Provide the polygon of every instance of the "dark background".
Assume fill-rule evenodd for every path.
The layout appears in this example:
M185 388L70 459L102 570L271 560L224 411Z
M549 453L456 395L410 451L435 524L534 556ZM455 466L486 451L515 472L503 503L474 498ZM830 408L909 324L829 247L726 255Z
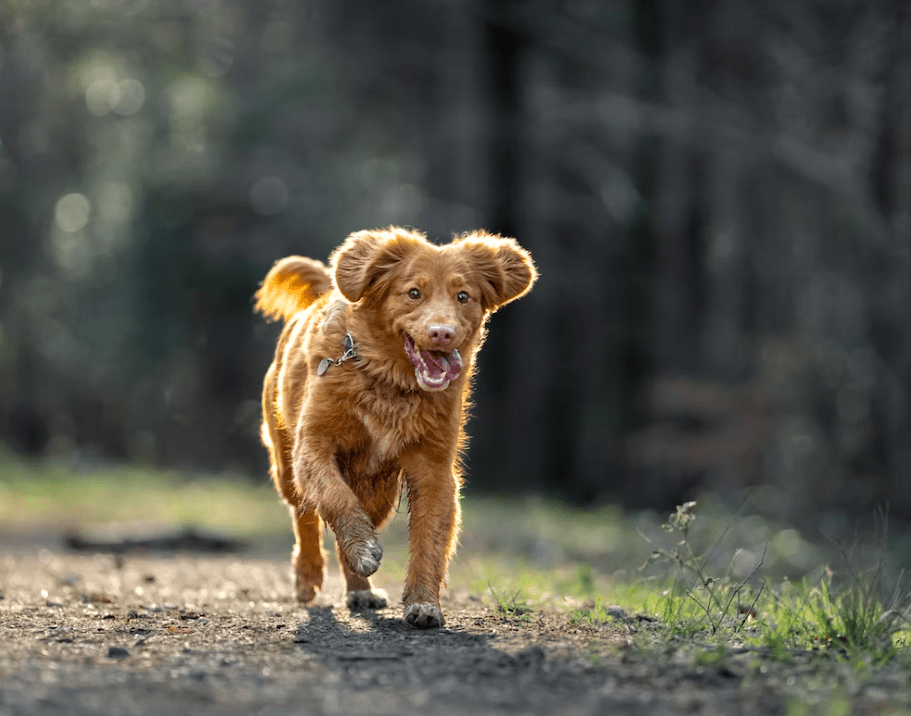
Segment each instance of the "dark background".
M898 518L911 518L911 273L911 16L905 0L513 0L103 0L60 2L0 2L0 442L10 449L73 461L128 460L206 471L234 470L265 480L266 455L258 440L259 392L279 328L252 314L251 296L273 260L294 252L323 259L351 231L397 223L421 228L438 240L479 227L517 237L533 254L543 276L530 296L496 314L480 361L469 460L469 490L504 493L541 492L580 503L611 501L664 508L707 491L837 533L884 502Z

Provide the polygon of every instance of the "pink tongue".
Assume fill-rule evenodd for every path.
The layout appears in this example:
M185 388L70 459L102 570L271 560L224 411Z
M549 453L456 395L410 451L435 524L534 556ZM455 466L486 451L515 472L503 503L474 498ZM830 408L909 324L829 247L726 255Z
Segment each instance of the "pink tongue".
M406 336L405 343L405 350L416 369L424 380L426 387L441 388L459 377L462 367L462 359L457 349L447 354L439 353L423 350L417 350Z
M426 372L430 377L436 380L444 378L450 381L455 380L460 374L462 365L460 355L451 353L444 355L422 350L420 355L428 369Z

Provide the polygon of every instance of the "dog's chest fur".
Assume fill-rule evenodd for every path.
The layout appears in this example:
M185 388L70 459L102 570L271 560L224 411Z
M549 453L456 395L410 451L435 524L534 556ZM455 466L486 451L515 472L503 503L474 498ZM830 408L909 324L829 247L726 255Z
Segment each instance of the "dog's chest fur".
M440 396L429 397L419 393L404 393L394 386L378 384L361 393L355 407L355 414L363 426L370 444L371 466L377 468L384 463L398 458L406 446L420 443L424 435L440 433L440 420L447 422L444 411L440 411L440 402L448 402Z

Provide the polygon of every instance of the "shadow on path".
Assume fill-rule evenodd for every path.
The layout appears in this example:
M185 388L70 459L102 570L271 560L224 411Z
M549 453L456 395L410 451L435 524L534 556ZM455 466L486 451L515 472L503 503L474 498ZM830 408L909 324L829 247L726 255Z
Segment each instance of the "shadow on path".
M539 646L528 647L512 653L492 646L498 637L491 632L483 617L462 617L445 628L423 631L407 626L395 612L350 612L348 617L329 608L321 607L308 609L308 619L299 625L293 642L338 675L340 687L354 692L385 687L410 695L416 706L432 700L444 703L456 699L465 706L509 709L543 705L529 703L527 687L533 683L540 688L542 680L554 679L556 688L559 675L549 666L546 651ZM475 695L466 697L466 684L478 687Z

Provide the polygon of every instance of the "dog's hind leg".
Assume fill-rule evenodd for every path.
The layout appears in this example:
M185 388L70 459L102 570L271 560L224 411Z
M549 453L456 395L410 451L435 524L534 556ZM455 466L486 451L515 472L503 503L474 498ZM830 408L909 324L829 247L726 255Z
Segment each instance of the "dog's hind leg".
M370 478L374 488L369 495L360 494L358 495L365 512L377 530L383 525L392 513L398 501L400 485L400 470L396 467L384 476ZM349 609L360 610L380 609L388 606L388 596L384 590L372 586L370 578L361 576L353 572L340 556L339 560L346 583L346 603Z
M322 546L322 521L314 510L292 505L291 510L293 521L295 540L292 556L297 600L303 604L311 604L321 591L324 577L325 555Z
M276 478L276 483L285 500L289 505L295 539L292 555L292 564L294 575L296 596L299 603L310 604L321 591L324 577L325 555L322 545L322 521L317 513L303 504L294 484L290 479L290 467L286 461L282 461L283 466L278 471L273 467L274 472L281 472L283 479ZM284 457L289 457L286 451Z
M311 603L321 591L324 576L325 556L322 546L322 521L314 511L305 507L293 479L291 464L290 441L285 430L279 426L274 411L275 369L274 364L267 375L263 397L263 414L262 439L269 451L271 466L270 473L277 490L289 505L295 538L292 554L292 562L297 600L305 605Z
M303 504L294 484L290 479L290 467L286 461L282 461L279 468L273 461L273 477L280 492L289 506L295 538L295 542L292 552L292 564L294 575L296 596L299 603L310 604L321 591L324 577L325 555L322 545L322 521L317 513ZM286 451L284 457L289 457Z
M372 586L369 578L362 577L351 571L344 562L340 560L346 583L346 606L350 609L355 611L381 609L388 606L388 596L384 590Z

